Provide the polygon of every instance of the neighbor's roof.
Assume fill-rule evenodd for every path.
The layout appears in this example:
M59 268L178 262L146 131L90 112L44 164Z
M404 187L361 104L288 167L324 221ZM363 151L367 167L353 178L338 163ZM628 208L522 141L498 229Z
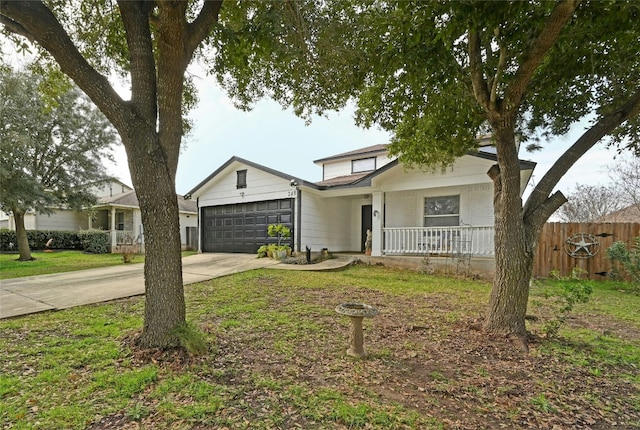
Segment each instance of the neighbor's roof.
M135 207L139 207L138 199L134 191L124 192L113 196L103 197L99 199L97 206L112 206ZM190 212L197 213L197 203L194 201L184 199L184 197L177 195L179 210L181 212Z
M640 204L635 204L616 211L593 220L593 222L606 223L606 222L613 223L611 222L626 223L635 223L640 222Z

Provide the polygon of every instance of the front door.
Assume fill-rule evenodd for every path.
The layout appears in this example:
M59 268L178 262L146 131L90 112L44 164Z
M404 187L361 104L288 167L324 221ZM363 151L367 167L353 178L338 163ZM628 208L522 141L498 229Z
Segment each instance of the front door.
M361 242L360 240L361 247L361 251L365 252L366 231L372 229L372 205L363 205L361 208L361 227L362 225L361 234Z

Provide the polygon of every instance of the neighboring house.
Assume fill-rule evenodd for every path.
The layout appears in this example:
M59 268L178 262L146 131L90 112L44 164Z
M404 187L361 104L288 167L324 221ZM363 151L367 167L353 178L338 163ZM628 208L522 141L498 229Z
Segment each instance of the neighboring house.
M591 222L598 223L640 223L640 204L634 204L595 219Z
M124 243L144 245L144 238L141 217L138 201L133 188L115 179L95 187L91 190L98 198L98 203L89 210L83 211L55 208L51 214L39 214L32 211L25 216L25 229L30 230L46 230L69 231L92 229L101 229L110 232L111 238L112 250ZM197 228L197 208L195 202L186 200L181 196L177 196L179 207L181 242L184 250L190 245L188 234L190 230ZM14 218L9 214L8 225L9 229L15 230Z
M497 162L490 146L461 157L449 168L431 172L407 168L395 158L389 157L386 145L376 145L314 161L323 168L323 181L312 183L238 157L231 158L186 195L198 202L200 239L198 248L203 252L235 252L254 253L262 244L274 242L266 233L268 224L283 223L293 232L289 243L295 251L304 251L308 247L315 251L326 248L333 252L363 252L368 228L372 231L372 256L403 255L450 255L463 245L469 255L493 257L494 218L493 211L493 184L486 172ZM533 162L521 161L521 183L523 192L535 166Z

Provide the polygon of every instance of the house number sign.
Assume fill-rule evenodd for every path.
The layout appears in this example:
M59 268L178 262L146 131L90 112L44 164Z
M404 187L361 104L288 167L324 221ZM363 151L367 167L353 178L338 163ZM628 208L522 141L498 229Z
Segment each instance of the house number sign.
M594 235L586 233L576 233L565 240L565 250L567 254L574 258L579 258L583 259L590 258L596 255L600 248L600 244Z

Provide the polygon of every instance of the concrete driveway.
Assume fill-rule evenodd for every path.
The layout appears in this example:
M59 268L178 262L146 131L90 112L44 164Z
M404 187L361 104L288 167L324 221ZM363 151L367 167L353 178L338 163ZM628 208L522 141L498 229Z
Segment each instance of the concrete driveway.
M143 264L132 264L47 275L10 279L0 281L0 319L49 310L61 309L93 303L144 294ZM183 258L183 277L184 285L199 282L230 274L279 264L276 260L265 258L257 259L255 254L228 254L206 253Z
M7 318L44 311L62 309L144 294L143 264L132 264L47 275L9 279L0 281L0 319ZM256 258L256 254L238 254L207 253L183 257L183 281L185 285L208 280L218 277L250 270L267 267L286 270L333 270L351 264L354 259L344 257L327 260L317 264L305 265L284 264L269 258Z

